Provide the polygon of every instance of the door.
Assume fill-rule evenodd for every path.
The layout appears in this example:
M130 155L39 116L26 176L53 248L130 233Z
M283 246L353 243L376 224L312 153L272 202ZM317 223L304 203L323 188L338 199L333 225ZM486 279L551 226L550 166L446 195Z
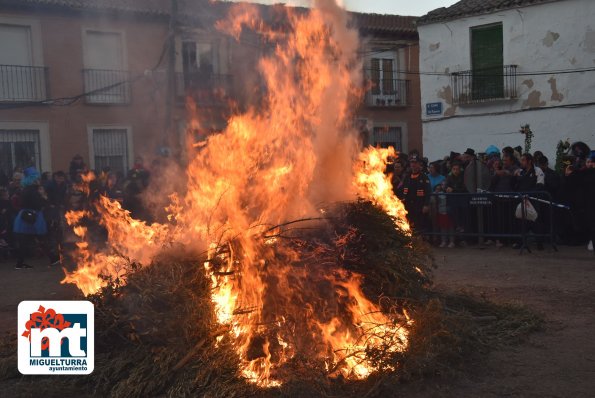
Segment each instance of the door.
M370 78L372 86L370 93L370 101L369 105L376 106L386 106L397 105L399 101L399 95L397 87L397 79L396 56L391 56L390 54L386 54L381 58L371 58L370 63Z
M123 37L121 33L116 32L86 31L84 54L85 76L85 91L93 94L87 95L87 101L94 103L123 103L128 102L128 73L125 66Z
M213 74L215 66L213 60L213 48L211 44L206 42L186 41L182 41L182 61L184 88L183 93L185 94L187 90L209 90L213 88L214 78Z
M504 71L503 48L503 29L502 24L481 27L471 28L471 35L472 80L472 94L473 100L491 99L504 98Z
M42 86L44 75L43 68L37 68L33 67L32 42L31 27L26 25L16 25L0 24L0 100L7 101L23 101L41 99L44 95L45 90Z

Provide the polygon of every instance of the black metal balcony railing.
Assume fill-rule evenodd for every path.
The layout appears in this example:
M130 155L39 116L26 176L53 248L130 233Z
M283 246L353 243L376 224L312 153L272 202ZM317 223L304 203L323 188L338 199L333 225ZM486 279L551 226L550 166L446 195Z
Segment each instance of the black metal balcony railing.
M451 81L453 89L453 103L462 105L501 100L517 99L517 65L507 65L502 68L501 67L477 70L471 70L453 73L451 75Z
M409 93L410 93L410 80L394 79L372 79L368 78L368 81L371 86L369 90L366 93L366 105L372 107L397 107L410 105Z
M48 69L44 67L13 65L0 65L0 101L13 102L38 101L44 100L48 98L47 75Z
M199 72L193 73L176 73L176 95L180 98L185 98L190 95L198 104L209 105L222 105L226 104L228 99L232 96L233 82L233 76L225 74L218 74Z
M126 104L130 102L130 71L94 69L83 69L84 86L86 95L86 102L92 104Z

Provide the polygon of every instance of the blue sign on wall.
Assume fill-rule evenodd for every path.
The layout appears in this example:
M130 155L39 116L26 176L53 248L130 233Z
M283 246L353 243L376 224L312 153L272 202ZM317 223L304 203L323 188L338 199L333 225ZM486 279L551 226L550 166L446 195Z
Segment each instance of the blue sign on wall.
M441 115L442 113L442 102L437 102L435 103L427 103L426 106L426 115Z

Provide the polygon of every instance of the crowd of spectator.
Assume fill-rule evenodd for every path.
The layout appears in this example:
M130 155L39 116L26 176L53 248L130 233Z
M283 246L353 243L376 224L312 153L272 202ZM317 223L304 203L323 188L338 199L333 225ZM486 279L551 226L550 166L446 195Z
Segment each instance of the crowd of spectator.
M527 223L529 229L537 235L547 233L543 229L552 227L555 241L570 244L587 244L589 250L593 250L593 241L595 237L595 152L582 142L577 142L563 157L552 162L541 152L523 153L521 148L506 147L501 150L493 145L480 154L470 148L462 153L452 152L442 159L431 162L420 157L419 153L401 154L389 164L387 171L392 177L394 193L405 203L410 223L415 230L428 236L430 241L442 247L454 248L458 245L465 246L468 236L479 235L478 221L481 217L481 228L488 239L487 242L502 247L509 243L518 248L522 242L502 237L518 234L521 225L515 218L514 208L521 202L520 193L527 193L531 199L524 207L533 209L538 218ZM499 199L497 205L491 203L490 210L481 209L479 217L470 205L471 196L451 194L475 194L481 192L495 193L490 197ZM542 241L537 239L538 248L543 249ZM484 180L482 185L477 179ZM489 233L495 235L490 239Z
M16 261L15 269L32 268L25 261L27 257L35 254L48 256L50 266L58 266L61 262L60 248L64 243L65 235L69 230L66 225L64 214L70 210L90 210L92 202L102 195L117 201L136 218L145 219L147 214L140 197L141 193L148 187L151 174L140 157L136 158L133 168L125 174L112 172L109 167L91 173L81 155L77 155L71 160L68 172L61 171L40 174L36 167L14 168L11 177L0 171L0 252L4 258L14 257Z
M404 202L412 227L438 246L451 248L466 245L466 237L478 232L477 217L471 208L469 195L458 194L484 192L501 193L501 203L519 205L519 196L505 196L512 193L532 193L547 192L546 200L540 202L530 201L537 210L539 222L532 222L531 228L537 233L548 224L554 225L556 239L569 244L587 244L592 251L595 234L595 153L585 143L575 143L556 172L550 165L550 160L540 152L522 154L520 147L499 149L491 145L482 154L469 149L462 153L452 152L442 159L432 162L421 158L419 153L401 154L390 162L386 172L391 175L394 192ZM68 172L61 171L40 174L34 167L15 168L10 177L0 170L0 255L17 259L15 269L32 268L25 261L26 257L36 253L47 256L52 267L62 263L61 251L68 233L64 215L70 210L93 210L92 203L102 195L119 202L135 218L150 222L152 217L140 195L148 189L151 176L161 175L156 164L147 169L141 157L136 158L133 168L126 173L111 172L109 166L91 173L83 158L78 155L72 159ZM501 247L507 244L519 246L518 240L502 238L508 234L514 235L520 224L514 222L514 212L510 206L493 206L492 211L484 212L483 226L494 235L495 245ZM548 206L556 206L556 212L550 212ZM483 184L478 183L477 178L485 180Z

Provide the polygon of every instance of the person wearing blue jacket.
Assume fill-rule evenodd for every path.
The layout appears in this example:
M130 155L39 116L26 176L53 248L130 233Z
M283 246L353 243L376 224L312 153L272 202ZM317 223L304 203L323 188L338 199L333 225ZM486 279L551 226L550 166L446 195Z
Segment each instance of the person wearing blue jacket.
M46 237L48 230L43 210L47 203L47 199L42 194L42 188L39 183L40 179L40 174L33 166L24 170L24 177L21 183L23 187L21 195L21 209L15 218L13 228L16 244L16 254L17 262L15 269L33 268L29 265L25 264L24 260L27 253L36 242L42 240ZM55 253L49 253L50 265L56 265L60 263L59 255Z

